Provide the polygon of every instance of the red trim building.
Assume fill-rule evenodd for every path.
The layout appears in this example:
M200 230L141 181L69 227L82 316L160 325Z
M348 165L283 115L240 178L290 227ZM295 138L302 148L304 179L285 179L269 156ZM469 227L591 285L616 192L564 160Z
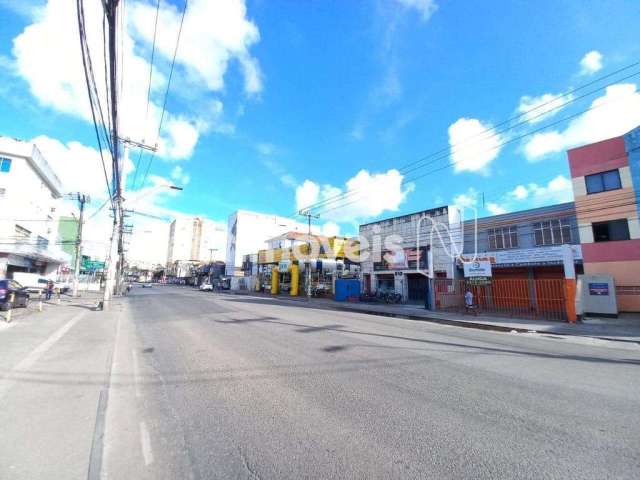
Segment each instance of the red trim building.
M638 200L640 193L640 126L625 135L569 150L568 157L572 180L585 274L613 274L617 293L618 311L640 311L640 230Z

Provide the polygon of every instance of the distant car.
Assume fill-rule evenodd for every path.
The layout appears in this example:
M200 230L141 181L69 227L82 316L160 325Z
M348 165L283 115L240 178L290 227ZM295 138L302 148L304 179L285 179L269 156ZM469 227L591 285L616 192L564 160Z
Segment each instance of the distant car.
M0 280L0 309L5 310L12 309L18 306L27 307L29 303L29 294L27 288L22 286L21 284L14 280L4 279L6 280ZM13 301L11 301L12 293L13 295Z
M141 286L144 288L152 288L152 284L150 283L145 283Z
M29 292L36 293L43 291L47 289L48 278L36 273L18 272L14 272L13 276L13 280L19 283L22 287L27 289Z
M212 291L213 289L213 285L209 283L204 283L199 286L199 290L202 291Z

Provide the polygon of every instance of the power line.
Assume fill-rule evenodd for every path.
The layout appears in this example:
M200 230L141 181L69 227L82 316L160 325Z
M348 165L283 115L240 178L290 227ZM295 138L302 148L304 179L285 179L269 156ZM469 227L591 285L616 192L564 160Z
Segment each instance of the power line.
M108 194L110 199L112 198L111 189L109 185L109 180L103 153L102 143L94 106L94 97L95 82L90 64L90 59L84 26L84 17L83 0L77 0L77 18L78 22L80 43L82 56L83 67L91 111L93 124L96 136ZM96 98L95 101L99 103L99 98ZM112 205L115 211L115 206L112 201ZM94 87L92 90L92 84ZM104 123L101 125L104 127Z
M179 26L177 38L172 60L166 89L164 97L161 115L158 130L156 144L159 139L165 114L167 101L177 55L185 16L188 6L188 0L185 0L181 18ZM155 157L155 152L152 153L140 187L141 189L145 183L152 164Z
M575 118L585 113L610 104L615 101L619 101L626 97L622 97L596 105L592 105L585 109L556 121L518 136L510 138L492 147L482 150L481 154L487 152L503 147L505 145L518 141L547 129ZM413 177L403 180L399 186L403 186L426 177L432 174L454 166L460 162L452 161L442 166ZM361 200L361 197L346 203L337 205L327 209L318 211L321 214L351 205ZM635 74L640 74L640 71ZM356 190L351 191L356 193Z
M489 137L482 138L481 141L485 141L493 137L519 126L546 115L565 106L595 93L607 87L640 74L640 70L599 87L577 97L572 97L573 94L586 88L618 74L640 65L640 62L635 62L626 66L571 90L560 96L510 118L501 122L494 127L486 129L458 144L443 148L439 150L407 164L398 169L403 173L408 173L425 167L438 161L448 157L457 148L470 143L479 143L470 141L491 132ZM308 207L316 209L322 206L341 201L356 194L358 190L350 190L324 199ZM525 120L502 130L495 129L523 117ZM544 111L532 117L530 115L534 112L550 104L556 104L554 107ZM408 171L402 172L406 169L434 157L438 157L421 166L412 168ZM561 104L557 104L559 98L565 98L570 96L569 100ZM291 217L296 216L294 212Z
M149 76L147 93L147 97L145 113L145 118L144 127L146 130L146 122L148 117L148 113L150 101L150 96L152 81L153 70L155 51L157 31L157 27L159 14L160 0L157 0L154 24L154 29L152 46L150 60ZM140 149L134 172L134 175L132 185L135 187L138 172L141 161L144 151L144 149Z

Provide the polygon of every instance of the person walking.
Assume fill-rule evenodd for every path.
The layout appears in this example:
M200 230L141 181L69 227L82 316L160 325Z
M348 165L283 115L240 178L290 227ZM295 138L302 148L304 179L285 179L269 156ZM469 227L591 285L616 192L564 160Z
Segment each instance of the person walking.
M46 299L47 301L51 299L53 292L54 287L54 283L52 280L48 280L47 282L46 293Z
M470 312L477 316L477 311L475 306L474 303L474 296L470 289L468 287L464 295L465 309L465 313L466 313Z

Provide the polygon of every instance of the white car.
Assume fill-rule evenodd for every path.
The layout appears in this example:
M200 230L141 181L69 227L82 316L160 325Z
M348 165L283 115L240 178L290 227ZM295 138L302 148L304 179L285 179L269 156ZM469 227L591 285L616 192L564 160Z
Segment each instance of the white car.
M204 283L199 286L199 290L202 291L212 291L213 289L213 285L209 283Z

